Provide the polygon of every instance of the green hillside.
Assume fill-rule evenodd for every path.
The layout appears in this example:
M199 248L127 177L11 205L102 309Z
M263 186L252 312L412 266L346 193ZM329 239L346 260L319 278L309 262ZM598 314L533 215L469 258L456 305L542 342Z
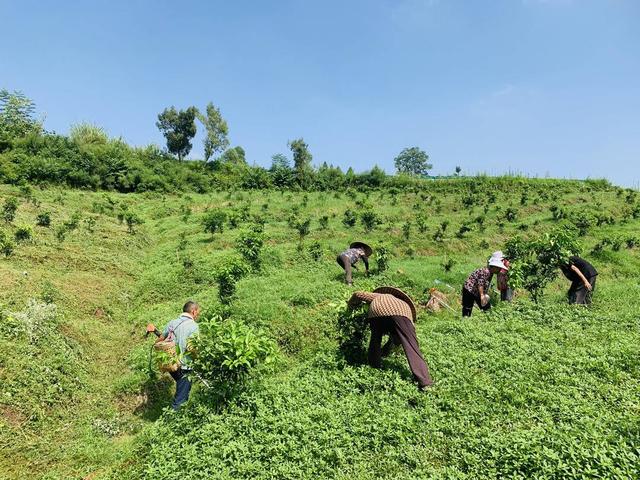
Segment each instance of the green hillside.
M262 190L197 193L112 193L49 187L0 186L0 206L17 198L16 218L1 220L0 289L0 380L1 444L0 477L61 479L338 478L640 478L640 255L640 199L635 192L601 182L472 177L419 182L382 189L295 192ZM274 342L275 360L252 371L242 390L226 400L197 382L188 405L177 413L168 410L174 382L168 377L154 378L148 372L149 339L143 336L146 323L163 324L176 317L187 298L201 302L207 319L222 317ZM598 286L591 309L566 305L567 282L561 275L547 286L538 305L521 288L513 302L463 320L460 316L459 291L466 276L515 235L533 239L562 225L571 225L578 233L582 255L599 269ZM398 285L424 307L433 286L443 290L454 310L431 314L420 307L417 333L436 385L423 394L415 388L402 351L385 360L383 371L346 363L339 353L338 314L352 291L385 284ZM356 238L389 250L389 268L368 277L356 270L353 289L344 284L335 256ZM246 266L237 239L254 230L264 230L259 269ZM232 296L220 297L219 284L226 267L245 264ZM226 213L222 232L206 233L202 222L213 210Z

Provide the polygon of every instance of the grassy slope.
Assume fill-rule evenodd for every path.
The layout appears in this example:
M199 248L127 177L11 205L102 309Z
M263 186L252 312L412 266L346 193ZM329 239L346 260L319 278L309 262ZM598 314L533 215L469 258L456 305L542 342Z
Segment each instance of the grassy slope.
M312 232L304 244L319 240L325 253L322 262L298 261L295 233L285 224L292 206L301 204L303 195L260 192L201 196L109 196L129 204L147 220L136 235L128 235L112 214L97 215L96 232L88 233L83 225L60 245L49 230L38 228L34 245L19 245L14 256L0 262L2 289L0 300L11 311L23 309L26 298L37 297L47 279L59 290L63 332L82 346L81 387L64 405L47 406L44 418L28 420L31 411L1 399L4 425L0 439L5 454L0 470L13 479L41 473L49 478L81 478L87 474L119 476L125 466L134 477L168 478L187 467L193 479L209 473L228 478L325 476L367 478L373 476L405 478L434 475L455 478L530 469L539 472L562 465L584 465L588 456L599 466L608 458L625 465L617 456L638 450L638 362L637 273L640 261L636 250L608 251L592 261L602 273L593 312L584 320L572 308L560 307L567 284L558 279L548 290L545 316L525 303L464 322L448 312L433 317L422 312L417 332L439 386L425 397L414 392L402 355L391 357L384 373L362 367L342 369L334 362L334 303L347 297L350 290L342 284L334 256L354 237L395 245L396 257L386 278L356 278L359 287L395 282L420 299L437 278L458 288L465 276L516 231L510 223L502 233L496 228L492 204L485 233L470 232L464 240L452 236L469 212L459 205L459 193L439 196L442 212L425 205L430 230L421 237L414 227L409 242L400 239L403 220L414 220L419 196L401 196L393 207L390 196L369 198L386 222L366 237L359 225L350 231L341 224L342 212L354 201L331 194L310 194L302 215L312 217ZM168 400L170 383L150 384L126 367L132 351L145 354L139 331L148 320L160 324L174 316L183 300L192 296L207 305L217 302L213 272L223 261L239 232L230 229L212 239L201 231L197 216L208 206L247 204L267 219L266 265L263 274L241 280L231 316L268 329L286 354L281 367L264 380L263 387L223 414L207 411L203 422L195 400L182 417L148 429ZM16 223L33 224L36 211L51 210L58 224L77 210L88 217L93 202L105 203L103 194L63 191L64 205L60 205L59 191L35 191L40 207L22 203ZM613 192L580 193L575 185L565 184L561 204L578 205L596 200L615 214L620 201ZM520 208L519 217L530 226L528 234L550 228L549 201ZM595 229L584 243L588 248L605 236L637 233L638 221ZM132 440L142 427L152 441L153 451L146 461L135 461ZM177 442L193 445L180 463L163 461ZM443 219L451 220L445 243L439 245L430 237ZM520 202L512 187L500 190L497 205ZM0 378L12 378L19 373L7 362L0 363ZM317 229L320 215L330 215L329 230ZM445 273L440 265L445 258L456 261L451 272ZM192 216L184 222L180 207L191 206ZM184 257L192 259L195 267L184 269ZM94 314L99 307L108 315Z

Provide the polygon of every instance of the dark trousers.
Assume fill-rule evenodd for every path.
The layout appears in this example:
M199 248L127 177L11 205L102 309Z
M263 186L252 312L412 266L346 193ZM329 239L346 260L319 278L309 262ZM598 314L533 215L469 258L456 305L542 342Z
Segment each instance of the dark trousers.
M481 310L486 311L490 309L491 307L490 303L482 307L481 301L479 297L474 295L465 288L463 286L462 293L462 317L470 317L475 303Z
M170 374L176 382L176 390L174 399L172 405L172 409L177 410L184 403L188 400L191 388L191 382L189 379L187 374L180 368L174 372L170 372Z
M501 290L500 293L501 297L501 301L505 301L509 302L512 300L513 296L513 291L511 288L507 287L505 290Z
M587 290L582 281L575 281L572 283L567 295L570 304L576 304L589 305L591 304L593 291L595 290L596 280L596 276L592 276L594 277L586 278L592 287L591 291Z
M368 353L369 364L375 368L380 368L383 354L388 355L394 345L401 344L403 348L411 370L420 387L430 386L433 382L428 367L422 355L419 345L414 324L410 319L402 316L389 316L370 319L371 336ZM386 334L391 336L385 347L383 353L382 344L382 337Z
M352 285L352 268L350 260L348 256L344 255L339 255L337 258L337 262L345 271L345 280L347 284Z

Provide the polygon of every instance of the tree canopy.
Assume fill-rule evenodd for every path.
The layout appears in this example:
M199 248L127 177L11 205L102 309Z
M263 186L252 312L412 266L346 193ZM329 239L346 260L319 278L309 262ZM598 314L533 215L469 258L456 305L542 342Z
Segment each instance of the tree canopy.
M195 119L199 112L196 107L190 107L185 110L178 111L173 106L166 109L158 115L158 120L156 124L165 137L167 142L167 148L170 153L176 155L180 161L191 151L192 145L191 141L195 135L197 131Z
M203 141L205 161L209 161L212 156L218 152L224 151L229 145L228 134L228 127L227 123L223 118L219 109L210 102L206 108L206 114L198 112L197 117L206 129L206 135Z
M427 174L429 170L434 166L428 163L429 157L426 153L418 147L404 148L394 160L395 166L398 173L403 173L413 175L420 175Z

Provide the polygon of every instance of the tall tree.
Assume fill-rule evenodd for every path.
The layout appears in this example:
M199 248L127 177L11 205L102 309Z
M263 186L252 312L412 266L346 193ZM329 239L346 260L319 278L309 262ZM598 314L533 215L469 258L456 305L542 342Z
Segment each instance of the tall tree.
M191 151L192 145L191 141L194 137L197 131L195 119L199 112L196 107L190 107L185 110L178 111L173 107L165 109L159 116L156 125L166 138L168 151L172 154L177 155L180 161Z
M210 102L206 108L206 116L198 111L198 118L206 129L206 136L203 142L204 146L204 151L205 161L208 161L215 153L224 151L229 146L228 135L228 127L227 123L223 118L219 109Z
M400 153L394 160L395 166L398 173L403 173L415 175L419 175L426 174L434 166L428 163L429 157L424 151L417 147L411 147L403 149Z
M304 188L308 187L311 182L312 166L311 168L312 155L307 145L302 138L301 138L287 142L293 154L294 166L296 180L299 185Z
M0 92L0 133L12 137L23 137L30 133L41 133L42 129L42 123L35 118L35 103L19 91L10 92L4 88Z

